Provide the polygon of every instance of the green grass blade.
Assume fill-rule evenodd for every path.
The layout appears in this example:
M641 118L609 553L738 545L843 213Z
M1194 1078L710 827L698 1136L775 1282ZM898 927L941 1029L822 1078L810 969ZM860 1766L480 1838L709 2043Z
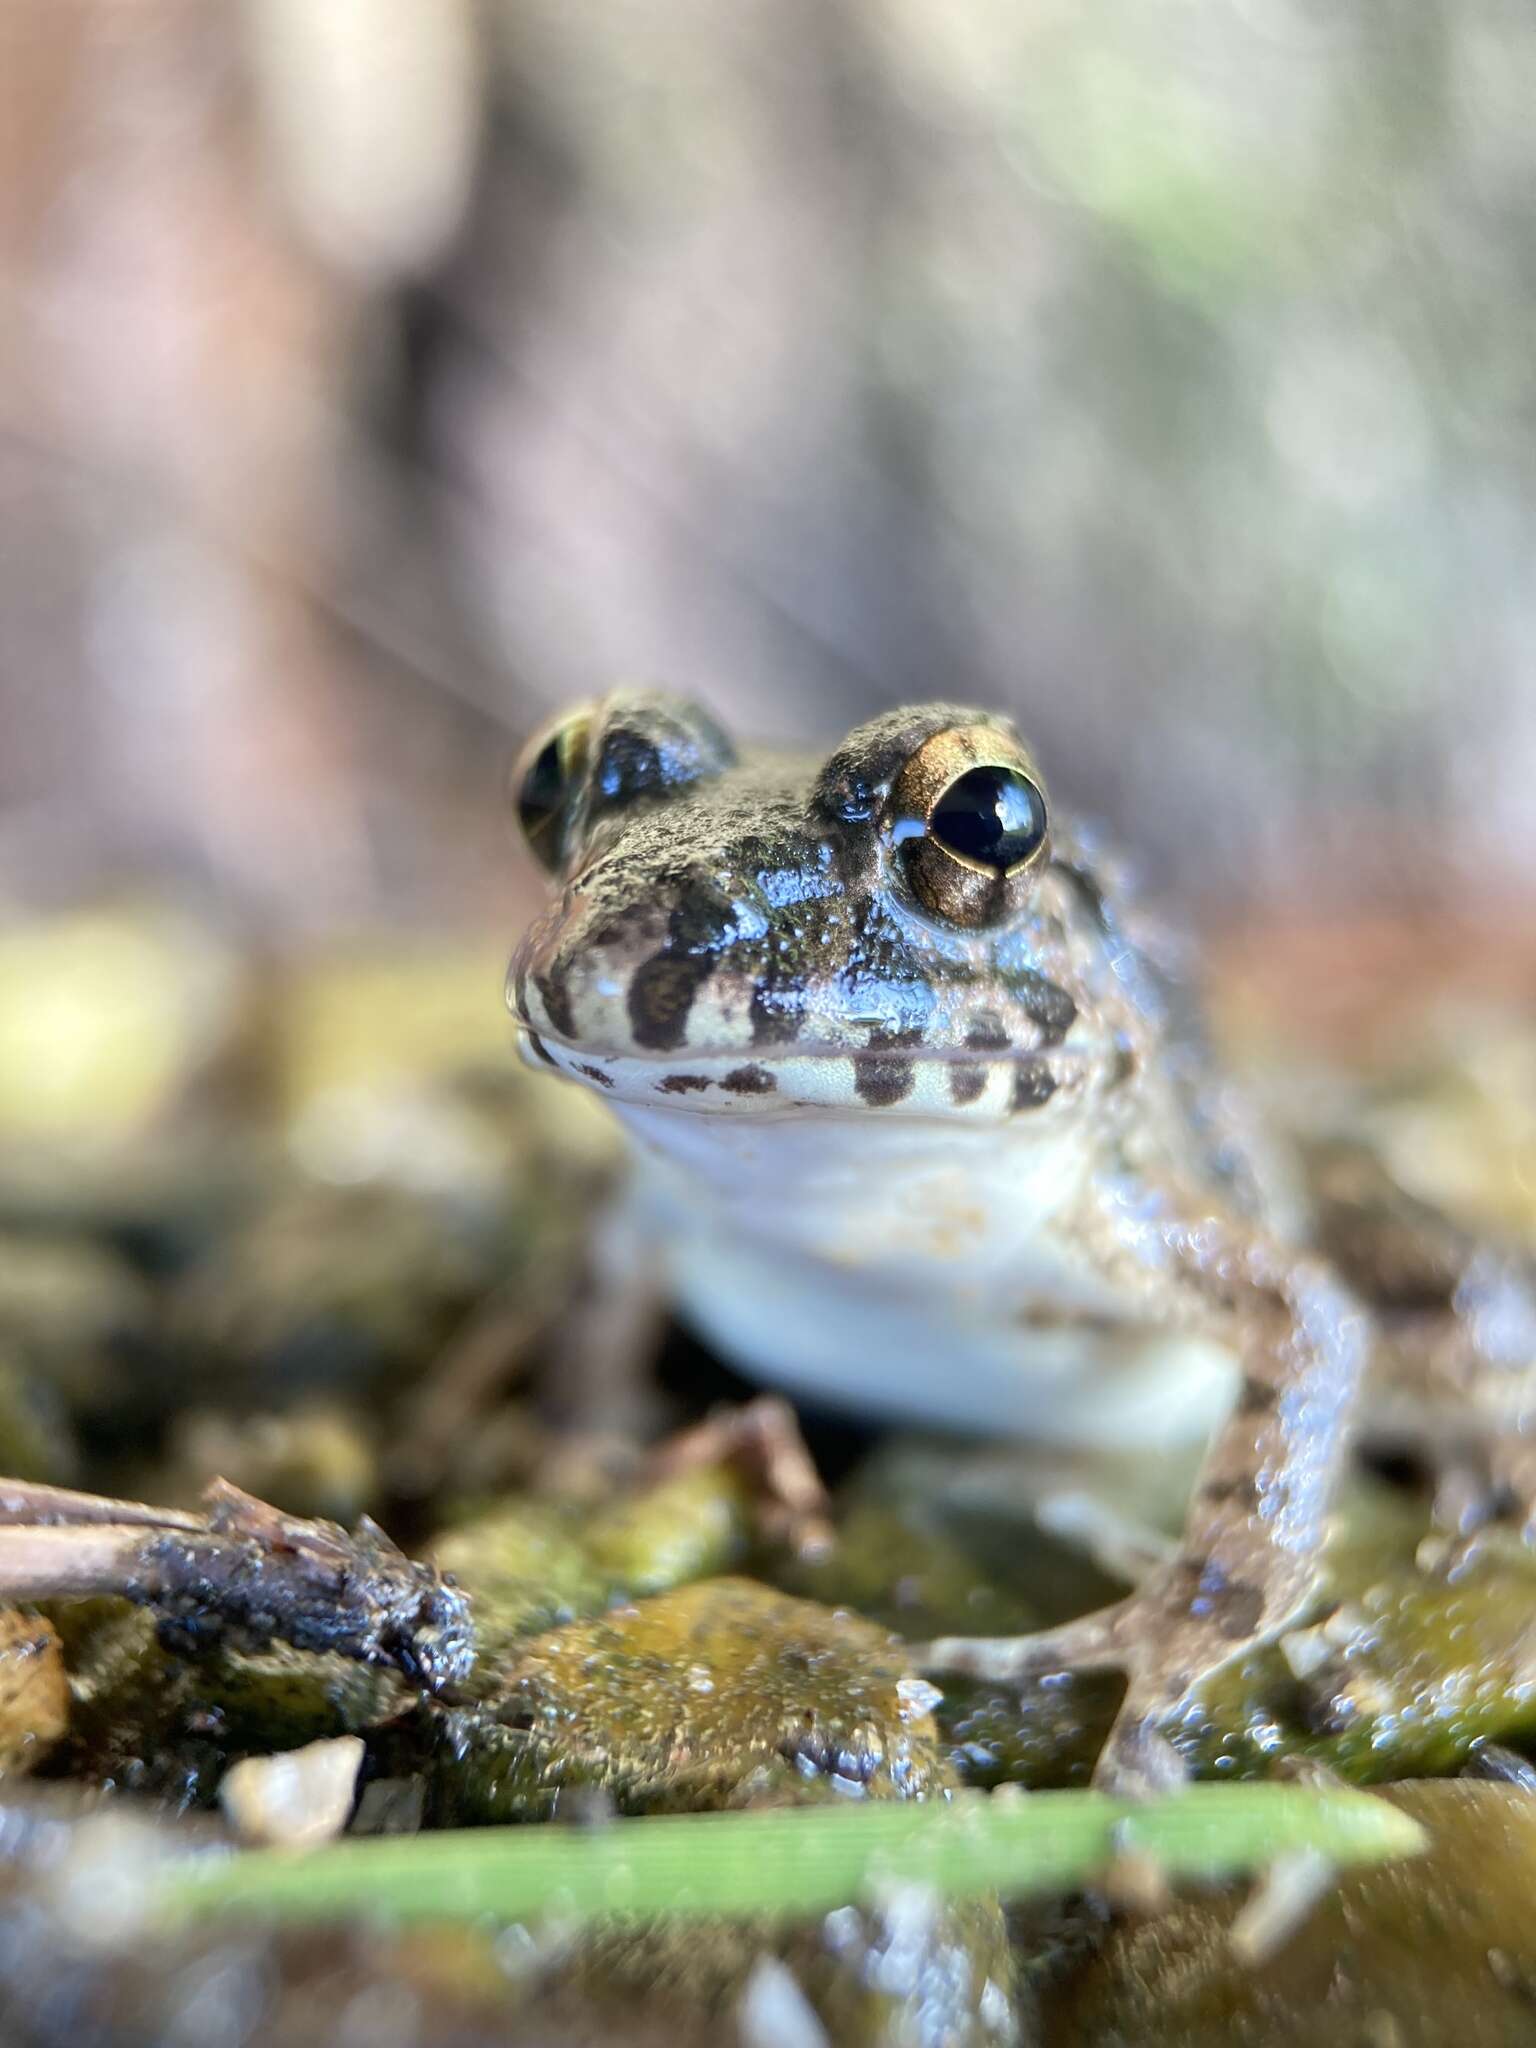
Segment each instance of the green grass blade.
M1409 1855L1423 1845L1422 1831L1411 1819L1372 1795L1269 1784L1195 1787L1163 1800L1136 1804L1093 1792L1042 1793L1013 1799L965 1795L951 1803L889 1803L626 1820L588 1828L541 1826L457 1831L339 1842L311 1852L253 1851L180 1871L166 1890L169 1911L196 1914L230 1908L305 1919L363 1914L400 1919L491 1916L505 1921L550 1916L577 1922L619 1913L683 1917L811 1914L853 1901L883 1884L919 1881L952 1898L1000 1890L1008 1897L1070 1889L1092 1881L1118 1853L1132 1851L1155 1859L1172 1877L1215 1878L1253 1870L1288 1852L1309 1848L1340 1865Z

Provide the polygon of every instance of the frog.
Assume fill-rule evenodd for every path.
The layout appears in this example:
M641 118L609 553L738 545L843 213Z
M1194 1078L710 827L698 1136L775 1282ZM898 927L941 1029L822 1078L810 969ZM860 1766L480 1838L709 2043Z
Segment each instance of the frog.
M1179 950L1099 834L1058 807L1016 723L1003 712L941 702L890 709L860 724L824 755L738 744L704 706L660 691L627 689L566 711L532 739L514 778L518 825L551 882L549 901L518 942L506 990L524 1057L598 1095L630 1136L647 1233L641 1261L711 1348L754 1381L817 1405L1052 1446L1114 1445L1153 1459L1204 1445L1181 1536L1111 1606L1023 1637L942 1639L915 1649L922 1669L1016 1683L1060 1672L1119 1671L1126 1688L1097 1770L1101 1783L1136 1792L1179 1781L1182 1769L1164 1731L1214 1672L1295 1624L1318 1595L1320 1552L1383 1326L1369 1298L1381 1243L1406 1300L1401 1216L1364 1229L1355 1203L1338 1257L1312 1232L1283 1157L1216 1061ZM1522 1386L1536 1337L1508 1307L1534 1299L1465 1245L1435 1281L1455 1335L1420 1378L1432 1392ZM1490 1433L1522 1498L1535 1499L1517 1399L1505 1399ZM1485 1357L1497 1325L1506 1355Z

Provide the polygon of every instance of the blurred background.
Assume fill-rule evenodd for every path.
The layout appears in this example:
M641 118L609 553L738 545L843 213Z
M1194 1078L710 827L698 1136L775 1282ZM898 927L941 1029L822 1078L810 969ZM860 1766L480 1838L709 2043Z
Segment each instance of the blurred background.
M451 1566L479 1600L484 1673L512 1669L506 1645L745 1554L742 1490L725 1472L649 1521L614 1476L648 1443L747 1387L674 1330L658 1364L600 1354L589 1294L621 1170L609 1118L515 1060L500 991L512 938L543 893L513 836L505 781L522 739L557 707L620 684L665 685L703 700L738 733L829 746L883 707L935 696L1007 707L1054 793L1137 850L1150 888L1200 925L1218 1035L1279 1125L1360 1138L1411 1191L1536 1246L1536 10L1529 0L0 0L0 1474L188 1506L215 1473L299 1514L376 1517ZM372 1792L431 1822L539 1813L507 1803L565 1786L573 1814L662 1801L626 1775L641 1724L684 1733L661 1746L738 1797L698 1699L615 1713L595 1689L483 1723L240 1656L170 1656L145 1618L92 1601L60 1631L6 1611L0 1585L0 1773L209 1804L234 1757L363 1732ZM0 1785L0 2039L433 2039L445 1986L542 1985L533 1951L319 1943L323 1979L235 1932L185 1970L46 1845L45 1891L18 1886L11 1854L34 1837ZM1251 1697L1265 1747L1449 1769L1473 1738L1529 1748L1535 1682L1528 1582L1442 1610L1373 1578L1385 1649L1336 1700L1285 1675ZM1061 1619L1106 1593L1019 1540L1024 1486L937 1477L925 1451L865 1494L850 1580L779 1581L919 1634ZM827 1663L743 1607L690 1613L685 1676ZM915 1921L872 1957L918 1985L926 2038L960 1983ZM849 1754L764 1679L773 1770ZM1006 1701L996 1758L1026 1757L1083 1709L1058 1693L1034 1726ZM850 1667L859 1751L905 1757L912 1731L872 1720L863 1667ZM619 1702L613 1634L562 1653ZM867 1435L812 1428L834 1480L870 1450ZM958 1706L970 1771L990 1768L994 1725ZM864 1949L838 1937L858 2011L876 2025ZM1478 1952L1444 1966L1450 1985L1494 1979ZM826 2037L804 2001L782 2007L798 2038Z
M879 708L936 695L1014 711L1061 802L1101 818L1197 927L1219 1037L1276 1121L1327 1142L1360 1136L1402 1184L1476 1225L1536 1243L1536 18L1528 0L202 0L198 0L0 0L0 1473L187 1504L215 1471L296 1513L374 1514L405 1543L508 1495L609 1498L601 1437L639 1444L744 1388L675 1333L661 1367L573 1418L571 1361L595 1213L622 1167L601 1107L518 1066L500 992L512 939L543 890L512 829L505 781L522 739L559 706L627 682L693 694L741 734L827 746ZM50 1769L210 1798L227 1750L186 1727L153 1659L141 1709L77 1661L107 1753L77 1724ZM823 1432L826 1470L858 1451Z
M936 693L1014 709L1061 795L1105 817L1198 912L1405 913L1516 934L1536 875L1535 533L1536 17L1516 0L1102 0L735 0L637 0L588 10L553 0L0 0L0 179L6 311L0 354L0 905L64 902L132 875L175 886L244 928L292 935L387 922L510 932L532 885L509 840L502 782L519 736L558 703L629 680L701 696L738 729L829 740L879 706Z

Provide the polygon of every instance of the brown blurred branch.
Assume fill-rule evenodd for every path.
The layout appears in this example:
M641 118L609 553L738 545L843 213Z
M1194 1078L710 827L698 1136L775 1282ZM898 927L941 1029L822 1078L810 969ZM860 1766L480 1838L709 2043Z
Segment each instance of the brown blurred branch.
M168 1647L193 1655L222 1646L259 1651L280 1640L306 1651L336 1653L363 1663L393 1667L430 1692L461 1681L473 1665L474 1645L468 1603L444 1574L408 1559L366 1516L351 1534L332 1522L291 1517L220 1479L209 1487L203 1516L6 1479L0 1481L0 1601L39 1600L115 1594L153 1611Z

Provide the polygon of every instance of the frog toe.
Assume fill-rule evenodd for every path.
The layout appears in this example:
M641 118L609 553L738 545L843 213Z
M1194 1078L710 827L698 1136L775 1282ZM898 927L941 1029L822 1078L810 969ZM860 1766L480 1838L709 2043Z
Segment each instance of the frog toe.
M1093 1781L1095 1788L1125 1798L1150 1798L1180 1790L1188 1781L1188 1770L1182 1757L1149 1716L1138 1712L1128 1699L1094 1768Z
M1060 1673L1121 1669L1127 1661L1121 1624L1129 1603L1122 1602L1049 1629L1015 1637L942 1637L915 1649L916 1660L922 1670L968 1676L999 1683L1015 1682Z

